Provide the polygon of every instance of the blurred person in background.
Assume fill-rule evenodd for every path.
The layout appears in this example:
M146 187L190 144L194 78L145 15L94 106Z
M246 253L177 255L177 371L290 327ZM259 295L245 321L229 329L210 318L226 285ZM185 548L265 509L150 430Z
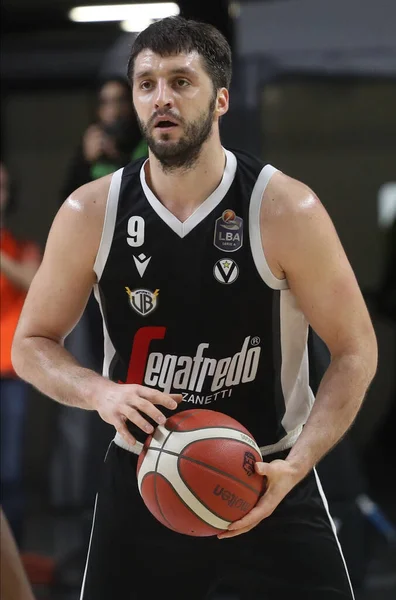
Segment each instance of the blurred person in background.
M119 76L114 76L106 79L100 83L98 90L96 117L94 121L85 132L69 167L61 193L62 201L72 193L77 187L103 176L112 173L132 160L147 156L147 144L143 139L134 113L130 86L127 80Z
M132 160L148 156L147 142L142 137L132 104L132 93L128 80L119 75L107 77L98 84L96 114L94 120L87 128L67 170L66 177L61 190L61 203L77 188L89 182L109 174L126 165ZM103 338L100 312L97 304L91 294L84 315L84 322L88 332L89 360L93 362L89 366L100 372L102 367L103 355Z
M27 291L40 264L41 257L39 247L30 241L17 239L7 227L7 218L15 207L15 200L9 174L4 164L0 163L0 213L1 217L0 240L0 282L1 306L0 310L1 344L1 464L1 502L18 546L21 545L24 526L25 494L24 489L23 461L25 430L29 389L27 384L17 377L11 363L11 347L14 334Z

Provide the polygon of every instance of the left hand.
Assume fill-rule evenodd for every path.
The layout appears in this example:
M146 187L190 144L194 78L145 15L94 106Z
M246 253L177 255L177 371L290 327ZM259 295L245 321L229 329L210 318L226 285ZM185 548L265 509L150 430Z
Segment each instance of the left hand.
M105 156L109 159L117 160L120 156L120 153L113 138L105 134L104 136L103 145L103 151Z
M224 539L234 537L247 532L254 528L259 522L271 515L282 500L289 492L302 478L301 476L291 464L284 460L278 459L268 463L262 462L256 462L255 465L256 472L266 478L266 489L264 494L253 509L241 519L232 523L227 530L218 535L218 539Z

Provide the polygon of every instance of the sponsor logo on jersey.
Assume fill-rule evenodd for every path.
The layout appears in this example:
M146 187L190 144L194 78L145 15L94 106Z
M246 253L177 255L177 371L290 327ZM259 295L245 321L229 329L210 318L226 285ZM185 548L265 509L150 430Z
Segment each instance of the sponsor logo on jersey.
M235 261L228 259L222 259L217 261L215 265L213 270L214 276L216 280L223 284L230 284L234 282L237 278L239 273L239 269Z
M249 477L254 474L255 470L254 466L256 461L255 456L250 452L245 452L244 457L243 464L243 468L245 471L248 477Z
M130 305L133 309L136 312L142 316L146 316L152 312L156 308L159 291L157 288L153 293L149 290L145 289L137 289L132 291L126 286L126 291L128 295Z
M227 252L234 252L241 248L243 243L243 219L237 216L233 210L228 209L223 212L222 216L217 219L215 224L214 239L214 245L220 250Z
M150 352L151 343L155 341L156 349L160 349L162 340L166 337L166 328L162 326L146 326L139 328L134 337L125 384L131 383L145 385L159 389L167 393L174 391L182 394L184 402L196 405L208 405L220 400L230 399L235 386L255 381L258 371L261 353L261 347L257 342L261 339L257 336L247 336L243 342L241 349L233 355L218 359L210 358L210 343L199 343L194 356L180 355L157 352ZM242 439L252 445L250 437L241 433Z
M150 353L147 360L143 384L158 388L168 393L172 390L182 390L200 393L204 386L212 392L217 392L225 388L229 388L253 381L257 373L261 351L260 347L251 347L251 337L247 336L244 341L241 350L232 356L219 359L215 359L208 356L210 343L200 343L196 350L195 356L180 356L155 352ZM209 378L210 386L206 385Z

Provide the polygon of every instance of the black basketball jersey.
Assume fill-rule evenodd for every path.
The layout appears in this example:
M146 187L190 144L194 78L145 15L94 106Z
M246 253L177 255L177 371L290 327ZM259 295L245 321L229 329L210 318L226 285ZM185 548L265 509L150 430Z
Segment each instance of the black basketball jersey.
M312 406L313 397L308 380L307 335L308 325L285 281L272 275L265 258L259 224L260 207L264 190L275 169L244 153L226 151L226 165L222 180L217 188L186 221L181 222L157 199L146 183L144 160L135 161L113 175L108 198L102 238L95 265L98 282L94 290L103 315L105 343L104 375L117 383L137 383L170 393L181 393L184 399L176 411L194 408L217 410L232 416L245 426L267 453L290 447L298 436ZM131 423L130 429L140 442L146 435ZM165 410L166 417L175 412Z

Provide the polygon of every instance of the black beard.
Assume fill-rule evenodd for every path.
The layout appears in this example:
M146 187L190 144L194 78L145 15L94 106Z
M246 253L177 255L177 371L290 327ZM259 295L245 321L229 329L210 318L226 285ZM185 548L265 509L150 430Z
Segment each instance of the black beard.
M161 165L164 172L168 172L180 169L187 170L192 168L197 161L201 151L202 146L209 137L212 131L213 121L213 116L216 100L215 95L211 100L207 111L201 113L199 117L194 122L188 123L179 118L178 121L184 128L184 136L178 141L172 144L166 145L156 141L150 133L150 120L146 126L140 119L139 122L142 133L150 149ZM162 139L166 142L169 138L168 134L163 134ZM166 113L161 116L166 117Z

